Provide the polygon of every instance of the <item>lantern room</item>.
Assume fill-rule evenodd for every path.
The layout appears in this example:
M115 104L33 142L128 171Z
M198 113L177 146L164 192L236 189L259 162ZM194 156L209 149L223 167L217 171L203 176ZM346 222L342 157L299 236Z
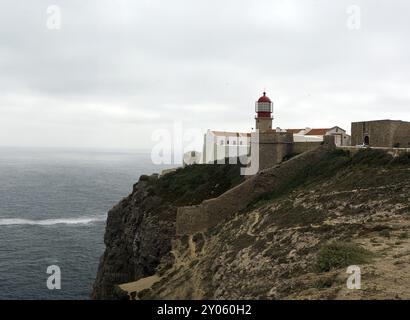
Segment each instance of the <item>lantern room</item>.
M257 114L255 118L256 122L256 129L257 129L261 131L267 131L272 129L272 120L273 104L271 100L266 96L266 92L263 92L263 96L261 96L255 104L255 110L256 114Z
M263 92L263 96L261 96L258 100L255 105L255 109L258 118L265 117L271 118L271 115L273 111L273 104L269 98L269 97L266 96L266 92Z

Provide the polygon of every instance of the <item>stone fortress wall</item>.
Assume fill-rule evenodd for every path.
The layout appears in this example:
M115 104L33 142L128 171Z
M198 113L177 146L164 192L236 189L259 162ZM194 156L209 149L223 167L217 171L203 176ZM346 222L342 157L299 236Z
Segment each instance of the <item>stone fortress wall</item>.
M176 233L180 236L186 234L193 234L207 229L230 217L240 210L244 209L253 201L265 194L279 188L287 183L297 175L302 169L319 161L327 151L335 147L333 137L328 137L323 144L294 157L289 160L279 164L274 164L270 167L260 171L255 175L251 176L239 185L233 188L216 198L203 201L200 205L192 206L178 207L176 221Z
M194 206L187 206L178 208L176 220L176 231L177 235L192 234L203 231L234 215L237 212L246 208L249 204L268 192L276 190L285 185L297 175L301 170L318 162L324 155L328 151L336 148L348 151L351 156L363 149L363 148L352 146L342 146L336 147L334 143L334 137L326 136L324 142L314 148L293 157L287 161L272 166L260 171L255 175L251 176L239 185L233 188L216 198L205 200L201 204ZM410 148L400 148L372 147L375 149L380 149L395 157L405 154L410 154ZM299 150L303 150L302 146Z
M255 139L256 133L252 133L252 137L251 144L252 147L258 147L259 149L258 156L259 154L259 171L273 166L283 161L284 158L292 154L293 134L286 132L281 132L269 131L267 132L259 132L259 140L257 143Z
M352 146L359 145L365 143L372 147L408 148L410 148L410 122L398 120L378 120L374 121L353 122L351 126L351 132Z
M299 154L303 153L316 148L322 144L322 142L320 141L310 141L308 142L294 142L292 146L292 154L296 155Z

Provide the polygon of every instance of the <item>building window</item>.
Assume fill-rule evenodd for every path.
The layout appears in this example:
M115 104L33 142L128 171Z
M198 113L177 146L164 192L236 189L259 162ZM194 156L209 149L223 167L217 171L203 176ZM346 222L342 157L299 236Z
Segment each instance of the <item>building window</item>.
M243 141L240 141L240 145L244 144L243 143Z
M365 145L369 145L369 136L366 135L364 139L364 143Z
M233 141L233 145L236 145L236 141Z
M229 140L227 140L227 144L229 145Z
M222 139L220 142L220 145L223 145L224 143L224 141Z
M191 157L195 157L196 153L195 155L195 151L191 151Z

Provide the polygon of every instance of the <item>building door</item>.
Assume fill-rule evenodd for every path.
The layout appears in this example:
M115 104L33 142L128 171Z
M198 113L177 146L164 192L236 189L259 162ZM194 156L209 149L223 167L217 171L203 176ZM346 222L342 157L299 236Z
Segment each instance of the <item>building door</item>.
M364 143L365 145L369 145L369 136L366 135L364 139Z
M342 135L338 134L336 134L335 136L334 134L335 140L335 145L337 146L341 146L342 144Z

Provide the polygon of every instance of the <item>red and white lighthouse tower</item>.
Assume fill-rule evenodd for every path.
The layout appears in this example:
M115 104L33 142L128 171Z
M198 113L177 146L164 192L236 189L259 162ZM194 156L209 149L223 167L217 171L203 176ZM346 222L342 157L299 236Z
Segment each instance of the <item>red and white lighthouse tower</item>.
M263 96L261 96L255 104L255 111L257 114L255 118L256 122L256 129L257 129L261 132L267 131L272 129L272 122L273 118L272 116L273 108L273 104L270 99L266 96L266 92L263 92Z

